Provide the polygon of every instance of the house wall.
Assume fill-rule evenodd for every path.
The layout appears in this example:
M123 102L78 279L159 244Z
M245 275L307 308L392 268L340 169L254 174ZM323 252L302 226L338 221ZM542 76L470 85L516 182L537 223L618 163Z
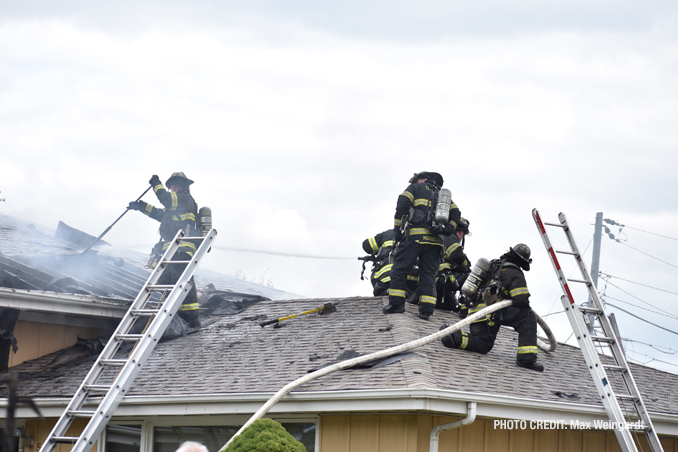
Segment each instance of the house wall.
M74 345L77 341L78 337L85 339L93 339L111 333L111 329L91 328L80 326L71 326L19 320L16 325L14 331L14 335L17 341L18 348L17 353L10 353L9 362L9 367L15 366L25 361L38 358L45 355L65 348Z
M430 433L433 427L458 420L458 417L447 417L422 414L390 415L386 414L364 415L321 415L320 420L320 452L429 452ZM563 429L555 430L545 430L495 429L493 419L477 419L474 423L467 426L442 432L439 438L439 452L615 452L622 451L613 432ZM678 439L671 437L660 437L665 452L678 452ZM640 450L651 450L643 437Z

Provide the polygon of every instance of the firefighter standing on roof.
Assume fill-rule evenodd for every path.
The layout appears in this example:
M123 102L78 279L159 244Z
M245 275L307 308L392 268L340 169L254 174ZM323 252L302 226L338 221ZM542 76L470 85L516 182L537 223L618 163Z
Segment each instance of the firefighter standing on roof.
M447 235L453 234L460 216L459 210L453 202L450 208L448 224L439 226L433 222L433 202L444 181L440 174L432 172L420 172L410 179L410 184L399 197L397 202L394 226L394 232L399 240L395 253L389 292L389 304L382 309L385 314L405 312L407 276L415 262L419 257L419 317L427 321L435 308L436 301L434 285L443 243L441 232Z
M157 175L153 175L149 181L158 199L164 207L159 208L142 201L130 202L128 208L132 210L137 210L160 222L159 232L161 239L153 248L148 266L154 268L175 237L179 230L188 228L190 232L196 231L196 225L197 205L190 193L189 186L195 182L186 177L183 172L176 172L167 180L166 184L170 191L166 190ZM193 278L191 280L193 287L187 295L179 311L179 315L192 327L199 327L197 292ZM186 268L185 264L168 266L159 279L158 284L174 284ZM196 245L190 241L182 241L171 260L190 260L196 250Z
M538 349L537 344L537 323L536 316L529 304L529 293L523 271L529 271L531 262L529 246L522 244L518 244L502 255L498 263L499 269L497 276L501 285L498 300L513 299L513 305L496 312L492 315L471 324L470 334L460 331L456 331L442 339L443 345L450 348L458 348L481 353L487 353L492 349L501 325L507 325L512 327L519 333L516 363L520 366L541 372L545 369L537 360ZM470 315L486 307L487 303L481 303L468 311ZM441 324L440 329L448 328L446 324Z

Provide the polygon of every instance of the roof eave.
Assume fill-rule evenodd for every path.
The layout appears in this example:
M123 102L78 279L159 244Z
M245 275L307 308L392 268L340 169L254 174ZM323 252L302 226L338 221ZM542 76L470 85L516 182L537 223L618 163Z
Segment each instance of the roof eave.
M476 402L478 417L534 421L563 421L569 426L571 421L590 423L596 420L608 421L604 407L584 404L528 399L498 395L434 389L385 389L381 390L360 390L307 392L291 393L271 409L270 414L281 414L286 413L307 414L385 412L427 412L441 414L459 415L467 413L467 402ZM245 393L241 394L225 394L166 396L126 396L116 412L114 417L129 417L205 415L252 415L274 394L270 393ZM678 415L659 413L650 413L658 434L678 436ZM34 399L45 417L58 417L68 402L65 398ZM29 408L19 407L17 417L37 417ZM6 400L1 400L0 406L6 405Z
M98 297L57 293L53 292L43 292L15 289L0 288L0 307L16 309L23 311L30 311L50 313L69 314L88 317L111 318L122 318L128 308L124 306L108 302Z

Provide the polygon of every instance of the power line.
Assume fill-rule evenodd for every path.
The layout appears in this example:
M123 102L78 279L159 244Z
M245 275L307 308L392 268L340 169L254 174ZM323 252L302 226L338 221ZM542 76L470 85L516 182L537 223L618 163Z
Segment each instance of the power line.
M605 280L607 285L608 284L609 284L625 293L630 296L655 309L657 309L667 315L674 318L678 318L675 315L669 312L655 306L626 291L608 280Z
M643 230L620 224L614 221L609 219L607 219L603 220L609 224L620 226L622 228L626 228L654 235L672 240L678 241L678 239L676 238L671 237Z
M678 353L678 350L674 350L668 347L657 346L655 345L635 340L628 338L622 337L622 340L630 342L642 344L650 347L662 353L668 354L672 355ZM668 352L660 349L660 348L664 348L668 350L671 350L673 352Z
M599 273L603 278L608 277L619 279L623 281L629 282L635 284L650 288L675 295L678 295L678 293L666 290L640 283L629 280L623 278L617 277L613 275L607 274L603 272L599 272Z
M634 351L633 353L648 357L651 360L649 360L644 363L639 360L635 360L638 364L645 365L646 365L651 362L655 361L670 365L676 367L678 367L678 365L676 364L661 360L657 359L645 354ZM631 359L633 358L628 358Z
M645 311L654 313L658 315L663 315L662 313L644 308L641 307L617 298L611 297L609 295L605 295L606 298L612 299L629 305L640 309L644 309ZM678 320L678 317L674 316L670 316L673 318L677 320ZM605 301L602 302L605 303Z
M678 266L662 260L642 251L635 248L625 243L618 240L614 240L619 243L645 255L658 261L666 264L672 267L677 268L678 268Z
M652 325L668 332L678 335L678 332L671 330L656 324L634 314L624 309L612 304L608 302L606 302L606 304L630 315L642 321Z

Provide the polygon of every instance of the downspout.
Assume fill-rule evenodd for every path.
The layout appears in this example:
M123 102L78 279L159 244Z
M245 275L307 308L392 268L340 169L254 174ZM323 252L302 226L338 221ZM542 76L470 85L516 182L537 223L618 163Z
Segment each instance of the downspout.
M430 445L429 452L438 452L439 436L441 432L448 430L465 426L474 422L476 417L476 402L468 402L467 417L463 419L453 422L437 426L432 429L430 436Z

